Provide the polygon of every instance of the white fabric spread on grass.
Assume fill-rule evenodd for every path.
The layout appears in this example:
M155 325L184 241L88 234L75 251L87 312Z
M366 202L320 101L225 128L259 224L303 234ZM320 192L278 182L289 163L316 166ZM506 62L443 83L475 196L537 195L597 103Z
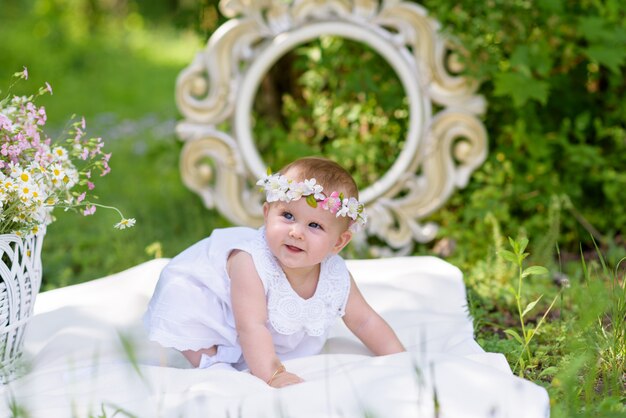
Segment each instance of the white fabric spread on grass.
M140 417L392 417L549 417L549 400L545 389L513 375L503 355L484 352L473 339L472 322L467 313L465 289L460 270L435 257L406 257L375 260L347 260L348 266L366 299L393 326L409 352L374 358L338 319L323 354L284 362L287 368L305 379L305 383L276 390L248 373L212 368L191 370L183 356L171 349L164 349L148 341L141 320L161 270L168 260L158 259L102 279L41 293L37 298L34 315L27 330L24 355L32 369L29 374L1 388L0 416L10 416L10 402L26 410L34 418L113 416L117 410ZM130 416L118 411L116 417Z

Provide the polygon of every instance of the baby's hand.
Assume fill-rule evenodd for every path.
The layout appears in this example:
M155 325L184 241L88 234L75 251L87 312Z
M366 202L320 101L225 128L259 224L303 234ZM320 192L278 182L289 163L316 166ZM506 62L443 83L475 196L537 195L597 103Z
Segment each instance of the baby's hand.
M304 380L298 376L294 374L287 371L283 371L275 376L270 383L270 387L271 386L275 388L280 388L286 386L304 382Z

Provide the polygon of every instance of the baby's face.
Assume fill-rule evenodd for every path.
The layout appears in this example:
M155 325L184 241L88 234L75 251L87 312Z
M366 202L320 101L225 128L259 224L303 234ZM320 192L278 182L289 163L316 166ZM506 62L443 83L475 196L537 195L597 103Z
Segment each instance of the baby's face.
M331 212L320 207L314 208L307 203L305 197L296 201L265 203L264 208L266 235L268 246L281 265L282 270L307 268L318 264L330 254L337 254L351 239L351 233L346 228L346 220L342 217L338 218Z

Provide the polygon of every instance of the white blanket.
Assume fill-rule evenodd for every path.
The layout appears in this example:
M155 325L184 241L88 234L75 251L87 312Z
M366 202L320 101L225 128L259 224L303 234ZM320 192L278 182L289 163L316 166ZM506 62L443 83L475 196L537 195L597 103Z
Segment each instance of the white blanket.
M348 266L367 300L395 329L409 352L374 358L339 320L322 354L285 362L287 368L305 379L305 383L275 390L249 373L215 369L191 369L181 354L147 341L141 319L166 259L153 260L118 274L85 283L42 293L37 298L34 315L27 330L24 354L32 371L0 389L4 401L0 407L0 416L11 416L10 404L24 408L31 417L68 417L114 416L163 417L442 417L549 417L549 398L543 388L513 375L503 355L484 352L473 339L472 321L467 312L465 289L460 270L435 257L407 257L373 260L348 260Z

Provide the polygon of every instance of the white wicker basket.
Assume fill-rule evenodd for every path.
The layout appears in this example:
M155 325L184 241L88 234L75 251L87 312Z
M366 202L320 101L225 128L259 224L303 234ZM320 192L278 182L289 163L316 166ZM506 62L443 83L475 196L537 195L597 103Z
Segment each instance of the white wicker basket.
M26 238L22 238L14 234L0 234L0 384L6 383L18 376L21 368L20 361L24 338L25 328L32 314L36 296L40 288L42 274L41 255L41 248L45 231L41 231L37 234Z

